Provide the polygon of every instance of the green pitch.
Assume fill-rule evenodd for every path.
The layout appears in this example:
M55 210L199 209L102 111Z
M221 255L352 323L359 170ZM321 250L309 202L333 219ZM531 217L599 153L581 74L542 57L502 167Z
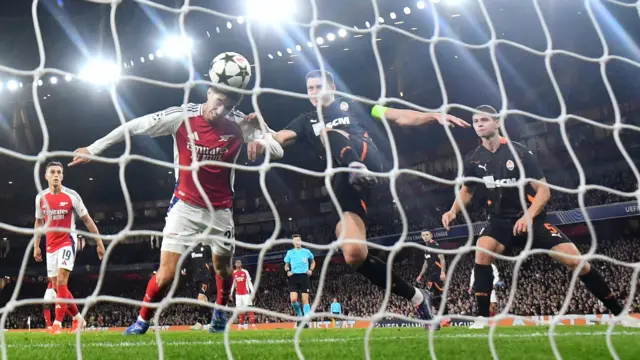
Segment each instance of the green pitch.
M302 332L300 347L305 359L365 359L364 329L340 330L307 329ZM83 333L81 337L83 359L134 359L138 360L159 358L154 333L136 337L124 337L117 333ZM262 359L296 359L296 354L293 340L294 330L274 330L266 331L230 332L230 347L234 358L255 360ZM420 328L381 328L373 331L369 347L372 359L429 359L428 334ZM77 359L74 334L65 334L54 336L44 333L6 333L8 359ZM554 358L548 335L548 327L523 327L519 328L500 328L496 330L495 346L499 359L550 359ZM161 336L164 347L165 359L227 359L223 334L212 334L200 332L163 332ZM555 337L559 352L564 359L611 359L605 336L607 326L557 327ZM447 328L435 333L434 347L437 359L491 359L488 337L488 330L474 331L464 328ZM612 337L612 343L620 359L638 359L640 355L640 330L620 329L615 330Z

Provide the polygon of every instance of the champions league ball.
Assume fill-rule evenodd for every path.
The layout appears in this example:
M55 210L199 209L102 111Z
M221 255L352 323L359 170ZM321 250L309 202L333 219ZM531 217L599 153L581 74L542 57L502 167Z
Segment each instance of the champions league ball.
M237 53L231 52L225 52L217 56L212 60L209 72L210 79L215 84L222 84L233 87L243 89L247 86L251 77L251 68L247 59L243 56Z

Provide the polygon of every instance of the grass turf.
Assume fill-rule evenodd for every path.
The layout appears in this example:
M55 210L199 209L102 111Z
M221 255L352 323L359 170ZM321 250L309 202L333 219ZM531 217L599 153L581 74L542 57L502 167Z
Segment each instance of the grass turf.
M300 349L305 359L365 359L365 329L308 329L303 331L300 340ZM100 333L86 332L81 335L82 353L84 359L158 359L158 350L154 333L133 337L125 337L117 333ZM233 332L229 334L231 352L235 359L297 359L293 340L295 332L291 330ZM64 334L53 336L46 333L5 333L8 359L77 359L75 334ZM421 328L378 328L373 330L369 346L371 359L422 359L429 358L428 334ZM499 359L547 359L554 358L546 327L496 328L494 345ZM227 359L223 334L212 334L200 332L161 332L165 359ZM563 359L606 359L611 357L606 341L606 326L583 326L579 327L558 327L555 331L556 344ZM436 356L440 359L491 359L488 330L473 331L466 328L446 328L434 334L433 343ZM620 359L638 359L640 355L640 331L617 328L612 335L612 344Z

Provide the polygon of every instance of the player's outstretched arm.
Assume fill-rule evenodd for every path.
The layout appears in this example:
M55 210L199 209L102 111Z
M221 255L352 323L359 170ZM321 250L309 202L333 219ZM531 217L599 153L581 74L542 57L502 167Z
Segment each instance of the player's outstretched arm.
M34 259L38 262L42 262L41 247L40 249L41 236L38 232L38 229L44 226L44 214L41 208L40 202L41 200L41 196L37 194L35 201L35 210L34 237L35 235L34 244Z
M233 295L236 287L236 283L235 278L233 280L231 289L229 294L229 298L232 302L233 300Z
M452 115L437 113L428 113L405 109L396 109L377 105L373 107L371 112L373 117L380 119L385 118L394 123L400 126L419 126L426 125L431 123L438 122L443 125L450 126L456 126L464 128L470 127L470 124L463 120Z
M100 234L98 228L93 220L90 215L87 214L81 217L83 222L89 231L96 236L94 239L96 243L97 249L96 249L99 259L102 260L105 253L105 248L102 240L99 236Z
M535 157L531 151L523 147L522 148L522 162L524 169L525 176L529 178L537 179L541 182L531 182L530 184L536 193L532 202L527 211L516 223L513 230L514 235L522 234L527 232L527 216L533 219L542 211L551 197L550 189L546 183L546 179L543 174Z
M442 223L444 228L448 230L451 223L456 219L457 215L461 210L461 204L466 208L470 202L473 196L473 192L471 188L467 185L463 185L458 195L451 208L448 212L444 213L442 217Z
M304 119L300 116L291 122L287 128L279 131L270 133L271 137L265 136L267 141L272 138L279 146L279 149L275 147L275 144L269 144L274 148L273 150L270 146L269 149L273 154L275 150L280 152L273 155L277 159L281 158L284 154L283 147L293 144L296 140L304 125ZM258 156L262 155L267 147L259 144L253 145L250 143L248 147L248 156L249 160L254 161ZM251 114L247 115L247 120L251 122L256 122L260 120L256 112Z
M440 261L441 265L441 271L440 278L443 282L445 280L446 276L446 260L444 254L439 254L438 257Z
M422 268L416 280L417 282L421 282L422 280L422 278L426 272L428 268L428 262L426 259L423 264Z
M186 107L172 107L161 111L140 117L121 125L105 136L87 147L79 148L74 151L74 157L69 166L74 166L79 164L86 163L90 161L89 155L97 155L113 145L125 140L128 132L131 136L142 135L148 135L153 137L174 134L180 125L188 116Z

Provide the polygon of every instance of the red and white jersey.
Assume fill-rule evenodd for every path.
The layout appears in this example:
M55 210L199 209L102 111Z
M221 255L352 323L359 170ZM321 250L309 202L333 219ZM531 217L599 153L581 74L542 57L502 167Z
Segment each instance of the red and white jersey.
M234 285L233 283L232 292L233 292L234 287L236 291L236 295L247 295L253 292L252 282L250 275L248 271L244 269L234 270L233 275Z
M193 140L197 162L212 161L235 163L243 143L258 139L263 135L258 125L254 125L246 121L246 116L241 112L233 111L222 121L209 122L203 116L201 104L189 104L181 107L172 107L162 111L135 119L120 127L88 147L90 154L98 154L113 144L125 140L125 126L131 135L145 135L154 136L172 135L174 139L174 164L184 166L192 166L192 146L189 139ZM199 182L213 207L218 208L232 208L233 186L236 171L232 168L208 164L200 166L197 174ZM176 171L176 187L174 196L192 205L207 208L206 203L195 184L193 171L187 170ZM188 121L191 133L187 128Z
M52 253L65 246L71 246L75 247L75 226L76 216L81 217L89 214L81 198L77 192L66 187L62 187L60 192L55 194L49 189L44 190L36 196L35 207L36 207L35 214L36 219L43 219L45 222L50 221L49 227L67 228L70 232L64 232L48 231L46 234L46 252Z

